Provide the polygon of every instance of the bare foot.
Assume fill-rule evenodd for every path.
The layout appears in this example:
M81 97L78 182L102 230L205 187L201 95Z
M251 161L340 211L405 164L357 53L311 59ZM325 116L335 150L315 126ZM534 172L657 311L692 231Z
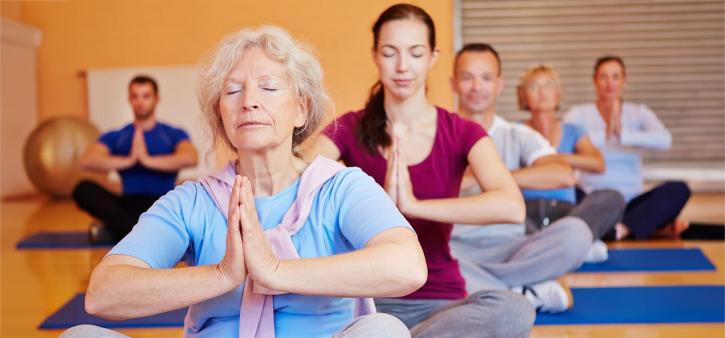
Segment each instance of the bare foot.
M630 232L628 228L622 223L617 223L615 226L615 236L616 240L621 240L625 238L629 235Z
M688 229L690 225L689 221L677 218L673 223L673 226L676 237L680 237L681 234Z
M678 239L682 233L688 229L690 225L688 221L680 219L676 219L662 228L661 228L656 231L653 237L659 238Z

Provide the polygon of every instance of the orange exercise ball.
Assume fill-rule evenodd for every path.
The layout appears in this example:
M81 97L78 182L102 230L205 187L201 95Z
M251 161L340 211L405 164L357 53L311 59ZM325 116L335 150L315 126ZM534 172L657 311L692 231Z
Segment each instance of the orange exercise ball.
M94 176L102 179L103 175L99 173L93 173L83 170L79 166L79 159L90 146L96 142L99 135L98 129L87 120L76 117L58 117L43 122L34 129L26 141L24 148L24 164L27 175L38 190L54 197L61 198L69 197L74 187L81 179Z

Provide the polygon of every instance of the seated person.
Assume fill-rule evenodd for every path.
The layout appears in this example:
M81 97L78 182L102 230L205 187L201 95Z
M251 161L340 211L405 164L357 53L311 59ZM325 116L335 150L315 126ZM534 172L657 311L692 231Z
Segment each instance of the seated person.
M598 59L595 65L593 79L597 97L597 102L572 106L565 115L564 121L585 130L594 144L604 155L607 170L603 174L582 172L579 183L586 194L598 189L613 189L619 191L627 201L627 205L622 222L617 226L616 239L630 238L645 239L658 234L670 234L676 237L688 227L688 223L676 219L689 198L690 190L684 182L676 181L666 182L644 193L643 183L641 150L665 150L671 146L671 134L653 112L646 105L623 101L622 93L626 84L625 66L621 58L614 56L606 56Z
M556 71L546 66L536 66L527 70L521 78L518 88L519 109L531 112L531 118L527 121L527 125L542 134L551 145L556 148L559 157L569 164L577 171L600 173L606 171L603 157L583 130L574 125L561 122L557 116L561 95L561 83ZM568 214L576 205L576 191L574 185L558 189L522 189L527 207L527 227L539 229ZM621 213L610 215L608 223L602 223L600 228L591 228L595 241L586 262L601 262L607 259L607 247L600 239L621 220ZM623 212L624 200L620 193L607 189L598 191L587 196L588 199L597 199L597 204L606 203L611 200L622 206Z
M557 278L581 265L590 249L593 239L591 229L597 229L608 223L607 216L618 212L623 206L603 204L597 205L592 202L580 204L565 216L526 236L524 223L495 224L482 227L461 222L455 226L451 239L451 246L460 263L469 290L482 289L510 289L524 294L539 311L558 312L568 310L573 304L570 291ZM475 43L467 45L457 53L454 63L453 88L458 97L460 114L484 127L493 140L499 156L510 171L519 188L536 189L553 189L573 186L575 180L571 166L556 155L555 150L540 134L526 125L509 122L496 114L496 102L503 89L500 60L496 51L488 44ZM480 194L480 187L469 183L474 180L470 178L463 182L462 195Z
M256 30L246 29L226 37L200 75L199 102L215 142L229 147L237 156L218 173L178 186L158 200L139 220L132 232L113 248L92 273L86 297L86 312L110 319L142 317L188 307L183 336L189 337L410 337L405 325L391 315L375 314L371 299L353 301L357 297L403 296L418 289L426 279L425 259L415 233L384 191L366 174L320 156L309 164L296 157L298 146L316 129L330 103L323 86L322 70L316 58L281 28L265 27ZM67 336L85 336L103 329L90 326L74 328ZM187 251L191 267L173 268Z
M343 114L325 128L315 144L315 152L360 168L371 176L383 187L416 231L424 253L429 272L426 284L415 292L403 297L376 297L375 301L378 311L396 316L406 324L415 338L440 337L528 337L534 320L534 308L522 295L506 290L468 290L457 261L452 257L449 242L453 222L466 222L482 224L500 222L519 222L524 220L524 206L520 191L496 154L494 145L481 127L431 103L426 96L425 85L429 69L436 63L439 51L436 47L435 28L432 18L422 8L408 4L396 4L382 12L373 26L373 57L378 73L378 79L364 109ZM468 166L478 175L475 184L485 187L485 192L466 198L459 198L460 181Z
M90 233L91 241L112 241L116 242L129 233L141 214L147 210L159 197L174 188L179 169L197 165L197 153L186 132L156 120L155 109L159 100L158 87L155 80L146 76L136 76L130 82L128 87L130 104L134 114L134 121L120 129L102 134L97 142L81 157L80 166L86 169L103 171L116 170L120 173L123 191L120 196L89 180L83 180L74 189L72 196L79 208L87 212L102 222L102 227L92 226Z

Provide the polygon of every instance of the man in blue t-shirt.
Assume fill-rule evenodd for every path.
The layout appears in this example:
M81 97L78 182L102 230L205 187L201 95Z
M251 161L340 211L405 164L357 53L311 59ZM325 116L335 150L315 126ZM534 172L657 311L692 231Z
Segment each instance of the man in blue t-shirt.
M134 121L120 129L107 132L100 136L97 143L90 148L81 159L80 164L85 169L104 171L117 170L121 176L123 192L120 196L107 190L97 183L86 180L80 182L73 191L73 198L79 207L102 221L102 226L92 226L90 233L91 241L118 241L128 234L138 220L140 214L147 210L159 197L174 188L179 169L197 165L197 153L185 131L157 121L154 112L159 99L157 83L151 77L138 75L129 82L129 101L134 114Z

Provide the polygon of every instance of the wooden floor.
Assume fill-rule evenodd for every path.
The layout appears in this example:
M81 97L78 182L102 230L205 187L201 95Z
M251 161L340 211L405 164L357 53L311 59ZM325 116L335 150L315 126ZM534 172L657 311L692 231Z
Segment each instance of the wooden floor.
M27 198L22 200L4 201L0 202L0 337L57 337L61 330L38 330L37 326L48 316L71 298L75 293L84 291L93 266L99 262L107 250L15 250L15 243L26 235L42 230L85 230L91 219L78 211L70 201L50 201L40 198ZM564 278L572 287L611 286L705 284L725 285L725 248L722 242L666 241L617 243L611 246L624 247L700 247L717 267L716 272L659 273L567 274ZM693 325L597 325L575 326L540 326L533 328L532 337L725 337L725 326L721 324ZM725 196L721 194L694 195L682 215L692 221L716 223L725 223ZM181 337L181 329L135 329L120 331L133 337Z

